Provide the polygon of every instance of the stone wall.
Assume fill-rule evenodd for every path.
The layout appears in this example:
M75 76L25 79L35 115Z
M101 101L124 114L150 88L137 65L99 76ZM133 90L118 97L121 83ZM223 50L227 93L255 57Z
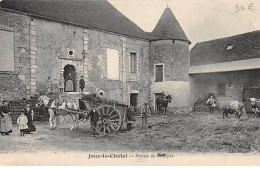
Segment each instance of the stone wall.
M166 95L170 94L173 98L172 103L169 104L169 107L175 108L188 107L190 104L189 100L190 94L189 73L188 75L189 69L189 47L188 43L184 43L180 44L175 43L171 40L163 40L159 41L151 42L150 46L149 57L150 64L149 65L150 81L151 83L150 100L153 106L155 105L155 93L160 93L165 92ZM154 71L155 67L153 66L156 64L163 64L164 68L164 82L155 82L155 75Z
M66 24L38 19L33 19L35 29L36 37L36 46L37 50L35 54L37 59L37 68L36 72L37 80L37 91L43 93L49 89L54 92L58 92L58 86L60 74L66 65L73 65L76 69L76 83L77 85L81 75L83 75L83 67L84 63L82 62L83 42L83 30L82 28ZM68 50L72 50L74 52L74 56L68 56Z
M154 64L160 63L164 63L164 77L165 81L189 81L189 47L188 43L184 44L174 44L171 39L166 41L160 41L152 42L150 46L150 50L149 54L150 64L149 69L152 80L154 83Z
M130 100L130 89L139 90L139 105L142 103L146 96L149 87L147 86L148 76L147 69L148 71L148 42L123 37L118 35L110 34L92 30L88 30L88 52L86 60L87 78L88 76L86 85L88 92L97 92L102 89L105 93L106 97L115 100L129 104ZM119 80L111 80L107 78L107 64L106 49L109 48L115 49L119 51L119 66L120 64L119 73ZM130 56L130 52L134 52L137 53L137 60L138 66L137 75L132 76L129 71Z
M139 98L140 104L149 97L147 95L149 89L148 76L148 54L149 42L124 37L119 35L102 32L93 30L85 29L75 26L67 24L37 19L33 19L31 22L35 28L35 48L37 49L34 54L36 58L37 91L43 93L48 89L50 89L54 92L58 91L59 74L64 67L69 64L73 65L76 69L77 76L76 81L77 86L81 75L83 74L86 84L85 92L97 92L101 90L105 92L105 96L110 99L116 100L128 104L130 101L130 91L133 89L139 91ZM119 80L111 80L107 78L107 58L106 49L110 48L118 50L119 54L119 72L120 76ZM129 72L130 52L137 52L138 70L137 75L132 76ZM68 49L74 50L76 56L72 57L68 56ZM82 54L83 49L85 53L85 59Z
M29 20L30 18L25 15L20 14L7 11L4 9L0 8L0 30L4 31L6 30L14 32L14 63L14 72L0 72L0 101L7 99L7 100L24 98L29 97L30 93L29 83L30 76L30 72L28 68L30 63L29 62L29 55L30 51L29 40Z

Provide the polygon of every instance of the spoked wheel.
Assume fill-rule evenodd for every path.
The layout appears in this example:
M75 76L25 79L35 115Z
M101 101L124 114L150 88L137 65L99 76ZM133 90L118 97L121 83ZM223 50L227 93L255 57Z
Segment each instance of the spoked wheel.
M104 133L109 133L118 131L120 129L122 122L122 118L120 112L115 108L111 106L105 105L106 106L101 106L96 109L99 115L99 120L97 123L97 130L100 130L98 131Z

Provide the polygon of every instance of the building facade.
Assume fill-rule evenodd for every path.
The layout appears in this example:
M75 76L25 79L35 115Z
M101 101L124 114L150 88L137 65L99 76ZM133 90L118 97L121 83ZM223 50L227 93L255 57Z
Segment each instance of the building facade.
M0 11L0 78L0 99L12 100L31 97L37 94L43 94L48 91L59 92L60 82L64 83L65 91L70 93L79 92L79 80L82 75L86 83L85 92L103 92L107 98L128 104L140 106L147 101L154 106L155 98L163 92L172 95L173 100L169 107L188 107L190 94L189 71L189 41L170 9L166 8L153 32L145 32L119 12L105 0L97 1L92 0L80 1L76 3L69 1L62 2L57 0L49 1L17 0L2 0ZM72 81L72 88L66 88L68 79Z
M190 53L190 66L191 88L191 105L199 98L204 98L209 93L213 93L217 96L217 100L220 102L228 100L235 100L247 102L250 97L260 98L260 31L254 31L230 37L208 41L196 44L192 49Z

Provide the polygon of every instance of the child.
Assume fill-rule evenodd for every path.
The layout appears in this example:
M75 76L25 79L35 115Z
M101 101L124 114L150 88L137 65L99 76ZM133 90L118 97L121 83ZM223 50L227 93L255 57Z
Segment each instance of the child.
M21 111L20 115L17 120L17 123L19 127L20 131L20 135L23 136L24 136L24 134L28 129L28 124L27 126L28 121L27 117L24 115L24 111Z

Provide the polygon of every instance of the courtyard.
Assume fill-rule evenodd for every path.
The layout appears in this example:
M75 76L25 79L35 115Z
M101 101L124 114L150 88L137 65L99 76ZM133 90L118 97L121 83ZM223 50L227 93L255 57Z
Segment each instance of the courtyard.
M33 134L28 134L23 137L19 136L19 130L16 124L13 125L13 133L8 136L1 136L0 154L13 153L20 153L28 152L32 153L43 152L57 153L76 152L137 152L158 152L213 153L253 153L260 152L260 119L252 116L244 115L240 119L236 119L232 114L229 119L222 119L222 115L218 112L211 114L204 112L190 112L192 113L171 114L166 118L154 115L148 118L148 122L151 127L145 130L141 130L141 119L137 117L134 127L131 131L125 131L125 125L122 126L122 130L118 132L104 135L102 134L96 137L90 137L91 130L89 120L85 122L80 121L79 124L80 127L78 131L70 131L71 123L66 123L58 126L56 130L49 130L48 122L34 122L37 128L37 132Z

